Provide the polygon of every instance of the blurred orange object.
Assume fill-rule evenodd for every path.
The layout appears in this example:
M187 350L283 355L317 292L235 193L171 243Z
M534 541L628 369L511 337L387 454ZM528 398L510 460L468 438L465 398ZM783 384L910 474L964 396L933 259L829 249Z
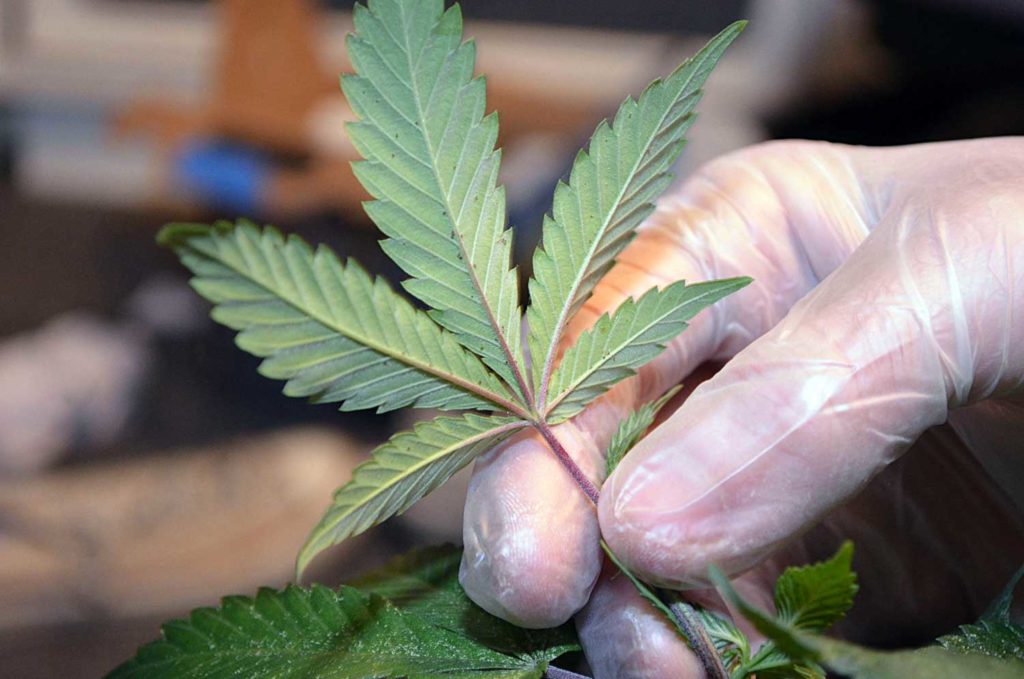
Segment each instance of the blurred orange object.
M203 108L184 109L171 102L142 100L130 104L117 115L116 128L119 133L143 132L154 136L168 147L176 146L188 137L224 136L288 154L303 155L310 151L306 122L313 109L325 98L338 93L337 78L321 63L317 50L316 14L309 0L221 0L218 56L215 64L211 98Z
M115 131L118 135L141 134L155 138L169 166L179 149L196 139L218 138L241 142L288 158L291 162L275 170L261 199L261 210L271 217L283 216L334 207L358 216L361 201L367 199L346 161L355 157L337 157L333 148L327 158L311 137L310 124L325 101L339 99L337 77L322 64L318 51L317 14L309 0L222 0L220 8L220 40L211 97L201 108L184 108L172 102L140 99L124 107L115 118Z
M359 206L369 197L355 179L348 162L358 157L342 131L344 122L353 118L339 90L337 74L323 63L319 49L321 17L310 0L220 0L218 53L209 100L199 108L186 108L172 102L142 99L123 107L116 116L115 131L118 135L142 134L156 139L169 165L184 146L198 139L223 139L250 145L287 160L275 167L260 198L260 211L270 218L328 209L338 210L355 219L365 221ZM593 123L598 111L594 97L579 97L558 88L540 86L542 78L525 82L520 78L503 78L500 72L489 74L489 108L501 110L503 145L532 133L575 133ZM511 27L504 33L513 44L532 33L532 29Z

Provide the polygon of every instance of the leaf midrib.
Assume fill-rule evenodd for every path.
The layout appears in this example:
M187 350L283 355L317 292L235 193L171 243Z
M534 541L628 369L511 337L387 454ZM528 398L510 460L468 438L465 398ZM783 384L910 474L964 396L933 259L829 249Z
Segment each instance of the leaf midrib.
M283 290L276 290L255 276L233 265L225 257L219 257L219 262L231 271L263 289L274 298L282 300L296 310L331 330L356 342L378 353L441 379L463 390L481 397L519 416L526 416L520 405L478 384L460 376L440 369L428 362L424 362L390 348L358 333L338 326L332 318L327 318L305 307L300 299L293 298L302 296L298 289L294 297ZM208 256L198 251L199 256ZM371 278L371 286L375 283ZM438 328L441 333L445 330Z
M451 233L459 248L466 266L466 272L476 290L481 305L494 332L495 337L526 403L530 403L532 395L529 383L524 379L523 374L492 309L477 275L464 241L456 223L450 193L450 187L446 188L436 163L437 153L429 134L427 134L426 117L415 75L416 71L409 39L408 18L403 12L403 41L405 45L405 53L411 81L409 85L421 124L417 126L427 146L430 158L430 168L438 189L443 198L447 219L451 226ZM433 37L433 28L431 34L424 43L424 48ZM465 147L464 143L459 156L464 153Z
M678 304L668 308L664 313L657 316L650 323L640 324L639 328L628 336L621 342L617 343L596 363L591 365L590 369L583 372L579 378L571 383L553 399L545 411L545 417L552 412L588 378L600 370L613 358L625 348L631 346L637 337L653 327L661 323L679 308ZM639 301L634 301L634 305L639 305ZM609 323L614 318L614 314L609 319Z
M546 413L551 411L553 407L546 404L547 392L554 367L554 360L560 339L568 320L568 313L573 304L577 292L584 278L588 263L593 260L594 255L618 208L624 201L624 197L633 179L643 164L644 157L660 133L663 123L674 108L670 105L659 119L654 131L647 140L643 148L616 197L599 230L599 236L594 239L582 266L577 272L572 286L558 317L545 357L544 366L541 378L536 407ZM684 91L693 78L692 74L679 88L680 92ZM665 86L668 79L660 83ZM678 99L678 95L673 99L673 103ZM610 123L608 128L614 132Z

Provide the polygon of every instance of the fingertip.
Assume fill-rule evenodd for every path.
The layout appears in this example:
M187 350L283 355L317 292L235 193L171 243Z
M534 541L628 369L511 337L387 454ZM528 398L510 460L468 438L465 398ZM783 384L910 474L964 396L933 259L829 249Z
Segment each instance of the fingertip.
M465 547L460 572L460 581L470 598L487 611L520 626L531 628L551 627L564 623L586 603L601 568L596 512L544 444L532 435L518 438L483 457L477 464L467 497L463 533ZM564 436L576 458L586 458L594 452L581 450L577 438ZM594 464L583 465L586 472Z
M668 621L646 601L642 599L631 583L611 566L606 566L587 605L576 618L575 623L589 664L596 679L616 678L679 677L686 679L698 679L706 676L698 659Z
M799 527L804 514L788 494L788 490L758 456L732 456L717 443L725 439L719 428L731 421L705 409L707 403L722 405L715 399L708 400L695 392L695 397L644 439L633 449L603 486L598 515L602 535L619 558L642 577L661 586L685 590L708 586L707 573L712 564L732 574L750 567ZM740 425L732 423L733 434Z
M482 549L466 549L460 566L459 579L468 596L479 606L490 613L518 626L531 629L540 629L558 626L569 620L586 603L594 581L570 572L562 563L546 563L533 552L524 549L515 556L501 556L491 560Z

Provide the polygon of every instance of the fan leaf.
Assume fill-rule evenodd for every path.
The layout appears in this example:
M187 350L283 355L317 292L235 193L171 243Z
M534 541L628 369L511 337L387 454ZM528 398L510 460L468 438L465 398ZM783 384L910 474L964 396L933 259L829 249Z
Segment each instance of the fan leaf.
M107 679L226 679L240 677L274 677L278 679L375 679L387 677L445 677L485 676L523 679L540 677L551 655L539 651L535 657L505 655L449 630L402 611L383 598L344 586L335 591L319 585L308 589L292 586L283 590L261 589L255 598L234 596L223 599L221 607L195 609L187 619L169 622L162 627L162 638L140 648L136 656L113 671Z
M449 544L417 550L398 557L382 568L351 584L362 591L379 594L404 611L412 612L430 624L455 632L487 647L505 654L532 658L540 662L580 649L572 623L546 629L524 629L491 615L471 601L457 580L463 551Z
M483 364L407 300L394 292L382 278L373 278L352 259L343 265L329 248L320 246L315 252L297 236L284 237L272 227L261 229L243 220L234 226L223 221L215 225L170 225L161 231L159 241L174 248L183 262L195 275L191 284L214 305L213 318L239 332L237 345L262 359L260 373L274 379L286 380L285 395L311 398L317 402L340 402L342 410L373 408L384 411L407 406L464 409L501 410L515 407L503 385Z
M525 421L504 417L484 417L469 413L459 417L440 417L428 422L419 423L413 431L399 433L373 451L371 459L356 468L351 481L336 491L332 504L306 541L298 557L297 568L299 575L314 557L322 551L406 509L439 486L478 455L493 447L519 428L527 425Z
M348 37L348 51L357 75L342 76L343 91L359 120L347 126L351 140L365 160L353 164L357 177L375 200L366 204L367 213L388 238L381 243L386 253L412 277L403 287L434 309L430 314L512 386L525 402L530 388L519 367L522 357L517 273L511 267L512 233L505 228L506 212L504 190L496 185L501 153L495 150L498 127L496 115L485 116L485 82L473 76L476 49L472 42L462 43L462 17L457 5L444 12L442 1L404 2L397 0L371 0L367 8L357 4L353 13L356 32Z
M657 356L670 340L686 328L687 323L696 313L750 282L750 278L735 278L690 285L681 281L660 289L651 289L637 300L627 299L610 316L605 314L568 349L551 379L549 409L549 417L555 421L571 417L619 381L635 373L637 369Z
M564 328L632 237L635 229L653 210L653 202L670 181L669 170L682 149L686 132L694 119L693 109L701 96L703 84L726 48L742 32L745 22L737 22L725 29L663 81L655 81L635 100L627 97L610 124L602 121L591 139L588 151L581 151L574 163L568 183L560 183L555 191L552 212L543 225L543 245L533 256L533 277L529 284L531 304L527 311L535 381L539 384L537 399L539 410L547 403L547 388Z

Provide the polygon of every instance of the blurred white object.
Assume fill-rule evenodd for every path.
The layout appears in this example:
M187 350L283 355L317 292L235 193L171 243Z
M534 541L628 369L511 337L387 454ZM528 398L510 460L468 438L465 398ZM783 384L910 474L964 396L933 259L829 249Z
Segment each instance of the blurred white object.
M191 287L184 283L180 277L162 273L157 273L146 278L132 293L125 305L124 309L130 317L157 335L168 337L182 337L196 332L210 323L207 306Z
M148 359L143 333L103 322L82 314L69 314L53 319L38 331L13 337L0 344L0 473L24 473L39 470L73 447L81 445L99 446L109 443L120 433L131 411L133 396L144 372Z
M313 110L306 121L309 139L313 146L320 149L325 153L344 159L354 157L356 153L346 130L346 123L356 121L356 117L339 91L337 96L325 98Z

